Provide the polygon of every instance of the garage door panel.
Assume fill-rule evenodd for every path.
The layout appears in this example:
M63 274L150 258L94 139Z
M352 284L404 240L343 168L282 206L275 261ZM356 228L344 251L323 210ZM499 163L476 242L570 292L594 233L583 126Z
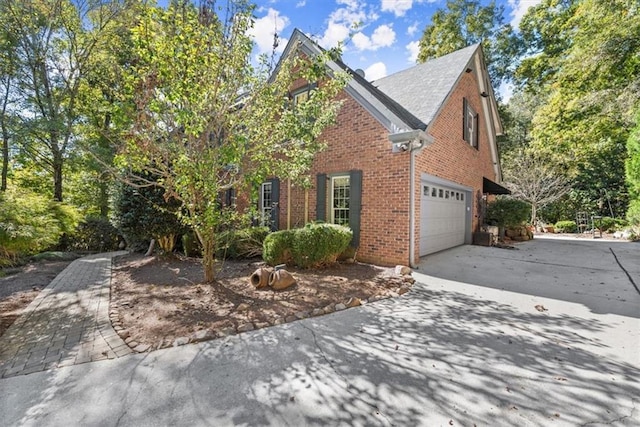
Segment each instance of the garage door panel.
M420 256L436 252L456 246L464 244L465 240L466 224L467 219L465 197L464 192L447 186L434 184L423 181L422 186L420 229Z

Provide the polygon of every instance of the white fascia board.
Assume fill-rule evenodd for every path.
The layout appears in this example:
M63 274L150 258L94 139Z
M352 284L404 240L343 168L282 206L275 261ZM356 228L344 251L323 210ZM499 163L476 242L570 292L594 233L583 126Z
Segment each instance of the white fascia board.
M478 49L475 58L475 66L477 70L483 70L477 74L477 76L479 93L485 93L489 95L486 97L481 97L484 118L488 137L492 163L497 183L501 182L501 174L499 158L497 146L495 121L494 117L499 120L497 117L497 111L494 112L492 104L495 104L495 98L491 87L485 83L489 77L484 74L487 72Z

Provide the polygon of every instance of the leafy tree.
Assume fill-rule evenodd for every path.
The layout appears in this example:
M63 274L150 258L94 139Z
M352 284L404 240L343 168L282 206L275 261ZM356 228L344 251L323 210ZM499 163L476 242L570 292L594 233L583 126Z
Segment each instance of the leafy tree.
M214 256L217 234L226 222L225 216L217 201L220 193L232 187L241 194L270 175L294 179L307 171L315 153L324 146L317 138L335 116L339 105L333 100L345 82L339 73L326 80L326 60L337 53L331 50L313 58L295 55L281 60L274 74L268 57L262 57L257 68L251 64L253 43L247 32L252 24L253 6L242 0L233 0L220 7L213 1L205 1L198 9L189 1L171 1L167 9L151 8L144 13L133 33L135 60L131 69L129 85L134 95L136 110L134 125L118 157L119 166L134 173L127 179L136 186L161 185L167 198L173 198L181 202L183 222L193 229L202 245L205 282L215 280ZM286 100L292 83L299 79L320 83L307 102L294 108ZM144 177L150 174L159 178L155 183Z
M521 25L523 39L533 46L529 57L523 61L517 73L525 91L542 97L545 101L536 111L532 123L532 146L543 155L564 166L573 180L574 191L581 193L575 200L586 200L581 210L620 215L628 202L622 169L626 154L625 144L633 123L632 108L640 101L640 16L636 2L625 0L602 2L594 0L569 1L545 0L526 14Z
M122 11L123 3L115 0L106 2L58 0L38 0L24 1L0 0L0 14L10 30L10 37L15 43L16 76L15 81L19 89L20 103L15 109L20 112L23 148L34 160L47 168L53 177L53 195L55 200L63 201L63 170L65 162L74 143L74 127L79 120L77 102L79 88L89 69L91 56L109 42L113 19Z
M629 189L631 201L627 213L628 220L635 226L640 226L640 107L636 114L636 124L627 141L627 150L628 156L625 162L626 181Z
M505 184L512 192L512 197L529 203L531 207L531 224L535 224L538 218L538 211L564 196L570 189L570 181L559 167L532 150L521 149L514 152L507 160L509 166L506 170L504 176Z
M447 0L446 9L439 9L431 16L431 22L425 29L420 42L420 49L417 62L424 62L430 59L439 57L476 43L482 43L490 75L493 83L497 85L504 81L509 79L514 70L514 61L519 55L521 49L519 41L510 25L504 23L504 7L496 5L495 1L491 1L488 5L482 6L480 0Z

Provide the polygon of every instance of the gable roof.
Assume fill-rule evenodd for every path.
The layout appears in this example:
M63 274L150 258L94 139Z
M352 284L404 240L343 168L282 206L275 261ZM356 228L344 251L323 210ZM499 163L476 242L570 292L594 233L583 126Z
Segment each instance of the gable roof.
M412 67L372 82L372 85L390 97L427 125L436 117L437 113L455 86L462 73L467 69L480 45L475 44L449 54Z

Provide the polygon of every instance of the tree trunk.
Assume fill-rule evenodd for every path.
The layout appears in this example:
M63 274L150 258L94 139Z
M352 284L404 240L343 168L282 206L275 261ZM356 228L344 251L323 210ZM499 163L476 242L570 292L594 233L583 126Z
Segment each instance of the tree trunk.
M215 234L212 232L204 232L196 229L195 231L197 236L200 241L202 247L204 278L205 283L213 283L216 277L215 262Z
M61 153L58 152L54 153L52 166L53 170L54 192L54 200L61 202L63 201L63 190L62 186L63 174L63 158Z
M531 225L535 227L536 226L537 212L537 208L536 204L532 203L531 206Z
M146 251L145 256L151 256L153 253L155 246L155 239L151 239L147 252Z
M6 191L7 185L8 166L9 160L9 136L8 132L4 123L2 125L2 136L3 140L2 151L2 166L0 186L0 191Z

